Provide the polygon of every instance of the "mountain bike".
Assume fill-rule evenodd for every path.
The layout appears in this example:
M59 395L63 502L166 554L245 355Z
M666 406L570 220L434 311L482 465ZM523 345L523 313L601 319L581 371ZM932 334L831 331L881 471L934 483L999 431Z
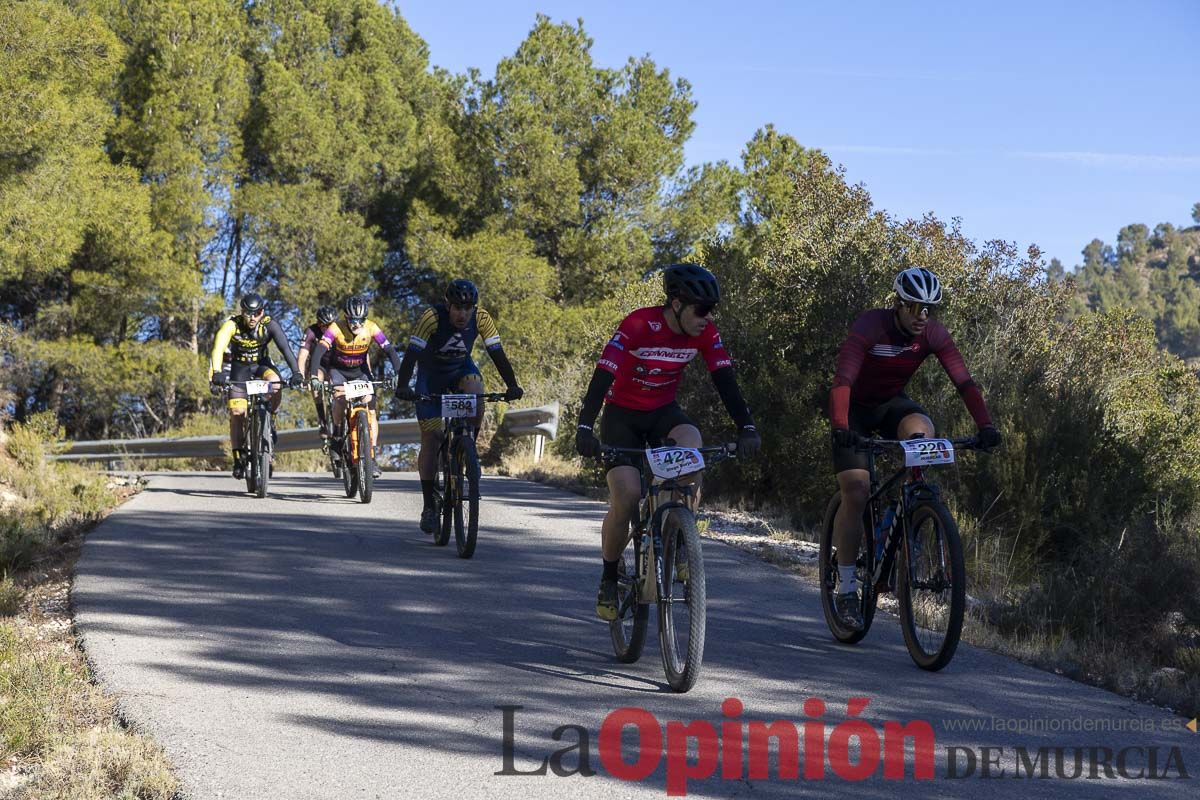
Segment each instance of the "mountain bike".
M346 498L353 498L357 493L362 503L370 503L373 496L375 460L371 426L375 413L371 406L377 388L392 389L395 383L390 379L382 381L362 380L347 381L340 385L346 401L345 430L341 437L331 442L331 460L335 473L340 469ZM326 383L322 386L332 392L337 390L331 384Z
M222 393L228 396L230 385L245 385L249 408L243 418L243 447L247 454L244 475L248 492L262 498L266 497L272 470L272 460L274 443L271 408L272 385L282 388L286 385L282 381L249 380L229 382L222 387Z
M863 518L864 533L854 560L859 587L863 625L860 630L843 625L835 610L834 595L838 592L840 555L834 544L834 519L841 502L841 492L835 492L827 507L819 550L822 609L832 635L843 643L855 644L868 634L880 592L896 592L903 635L910 656L921 669L939 671L951 661L960 638L965 606L965 568L963 550L956 522L940 498L940 488L924 479L925 468L954 463L956 451L981 450L976 437L958 439L864 440L858 449L867 453L871 492ZM875 457L888 453L902 453L905 465L880 485Z
M440 403L443 422L442 437L438 452L438 469L436 493L441 519L433 540L436 545L443 546L448 543L452 526L454 531L458 557L466 559L472 557L476 548L478 527L481 470L476 449L473 421L478 415L478 403L504 401L504 393L485 393L481 394L423 394L418 396L419 401Z
M609 623L615 656L623 663L634 663L640 658L646 639L649 604L657 603L660 650L668 683L675 692L686 692L695 684L700 672L704 652L706 621L706 584L701 540L693 510L696 488L694 483L683 483L680 479L702 472L707 466L735 456L736 443L696 448L672 446L647 449L602 447L601 458L610 463L622 454L637 454L641 459L641 494L639 519L618 563L618 617Z

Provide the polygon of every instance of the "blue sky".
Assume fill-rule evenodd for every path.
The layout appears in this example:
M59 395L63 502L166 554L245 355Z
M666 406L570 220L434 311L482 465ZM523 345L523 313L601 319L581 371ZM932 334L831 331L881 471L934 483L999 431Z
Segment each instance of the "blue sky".
M1191 207L1200 200L1200 0L1129 3L1093 2L918 3L914 2L729 2L518 0L440 0L397 4L409 24L429 44L432 63L460 73L473 65L490 77L498 60L513 53L541 11L557 22L583 18L597 63L611 67L645 54L694 86L696 130L686 149L690 164L725 159L739 164L741 149L757 128L771 122L806 146L821 148L846 167L849 180L866 184L877 206L904 218L932 211L942 218L960 217L969 237L1039 244L1048 259L1056 256L1069 268L1081 262L1080 250L1094 237L1114 244L1119 228L1130 223L1190 225Z

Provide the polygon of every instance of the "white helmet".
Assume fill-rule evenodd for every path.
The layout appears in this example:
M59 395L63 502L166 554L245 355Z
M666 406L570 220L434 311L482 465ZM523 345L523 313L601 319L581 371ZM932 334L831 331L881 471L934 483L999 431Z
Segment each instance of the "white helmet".
M899 298L905 302L935 305L941 302L942 296L940 281L930 270L922 267L914 267L901 271L895 278L893 287Z

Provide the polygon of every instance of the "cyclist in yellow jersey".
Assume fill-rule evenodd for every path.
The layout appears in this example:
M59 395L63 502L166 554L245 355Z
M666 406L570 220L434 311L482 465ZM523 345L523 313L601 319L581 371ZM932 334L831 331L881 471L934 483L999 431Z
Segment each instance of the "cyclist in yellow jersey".
M314 365L320 365L327 351L332 353L332 362L328 372L330 382L335 388L333 440L339 442L344 434L346 403L341 387L345 382L363 379L372 380L367 357L371 343L378 345L391 362L394 370L399 373L401 365L399 355L377 324L367 318L368 304L364 298L355 296L347 300L344 307L344 321L330 324L317 344L309 363L309 377L313 377ZM374 397L370 405L369 419L372 447L378 443L378 422ZM373 460L375 477L380 477L380 470Z
M486 349L506 385L506 399L511 401L522 398L523 391L516 381L514 370L503 349L495 322L487 311L478 307L478 290L471 281L459 279L450 283L445 294L445 302L426 309L410 338L398 376L398 398L413 400L420 394L437 394L455 391L477 394L484 393L483 377L470 355L476 338L482 337ZM421 431L421 445L418 464L424 502L420 526L425 533L432 534L437 525L436 490L437 454L442 438L441 408L436 402L418 401L416 409ZM407 387L415 366L417 370L415 392ZM482 415L482 403L475 423L476 430Z
M244 382L253 379L271 381L271 431L275 437L275 415L281 400L281 379L268 355L268 345L272 340L283 355L291 372L290 387L300 386L301 373L291 348L278 322L266 315L264 298L257 293L249 293L240 300L241 314L229 317L218 330L210 356L210 381L214 387L229 385L230 437L234 458L233 474L235 478L243 478L246 461L243 438L243 429L247 406L247 394ZM231 352L231 367L228 376L222 370L224 353L228 347Z

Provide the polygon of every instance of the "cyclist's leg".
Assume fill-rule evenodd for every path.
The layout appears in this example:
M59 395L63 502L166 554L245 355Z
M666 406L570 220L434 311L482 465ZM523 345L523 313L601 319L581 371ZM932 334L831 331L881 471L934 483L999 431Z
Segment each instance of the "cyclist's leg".
M252 365L236 362L231 365L229 377L230 381L228 406L230 415L230 442L235 461L234 471L239 472L238 467L242 465L245 446L245 425L247 417L248 401L244 382L253 377Z
M931 419L922 410L909 413L902 417L897 426L897 439L923 438L932 438L935 433L935 428Z
M316 410L319 424L322 436L328 435L329 430L325 407L322 395L323 390L319 387L311 391ZM327 376L324 367L318 366L313 375L320 381L325 381Z
M480 371L471 359L467 359L466 365L459 371L456 383L457 390L463 393L472 394L482 394L484 390L484 382ZM471 423L476 432L480 429L485 411L485 405L482 401L478 403L476 416Z
M443 423L439 404L435 401L417 400L416 413L421 433L421 443L417 463L423 499L422 514L422 531L433 533L435 526L438 460L438 453L443 437ZM418 365L414 390L419 394L436 394L442 391L441 381L431 380L431 372Z
M261 379L270 382L270 391L271 395L270 406L272 416L277 412L282 400L282 379L272 366L260 365L256 372Z
M637 516L641 490L640 473L637 467L626 465L618 465L609 470L606 477L610 494L608 510L602 523L602 555L604 560L614 562L618 560L628 541L630 525Z
M677 403L674 402L655 411L654 427L651 436L651 443L657 447L669 439L680 447L699 448L703 446L702 436L698 428ZM690 506L694 512L698 505L701 488L701 475L697 473L678 480L679 485L695 485ZM674 499L682 500L677 493Z
M333 388L333 422L334 430L333 434L335 438L341 438L345 433L345 424L346 404L343 386L351 377L338 368L330 368L329 373L329 380Z
M857 553L864 533L862 521L870 493L870 479L868 454L853 447L841 447L833 444L833 461L841 499L839 507L834 519L833 542L839 554L840 591L845 595L857 591L857 577L854 571L854 560L852 555ZM867 407L852 403L849 416L850 429L862 435L868 435L878 428L887 411L881 407Z
M609 507L602 524L602 556L606 564L606 574L615 570L615 563L620 557L628 540L630 525L636 518L641 494L641 481L640 470L628 456L622 456L617 459L607 472L606 479L610 491ZM652 427L651 412L638 412L609 404L605 406L600 426L600 438L603 444L612 447L641 448L647 444Z

